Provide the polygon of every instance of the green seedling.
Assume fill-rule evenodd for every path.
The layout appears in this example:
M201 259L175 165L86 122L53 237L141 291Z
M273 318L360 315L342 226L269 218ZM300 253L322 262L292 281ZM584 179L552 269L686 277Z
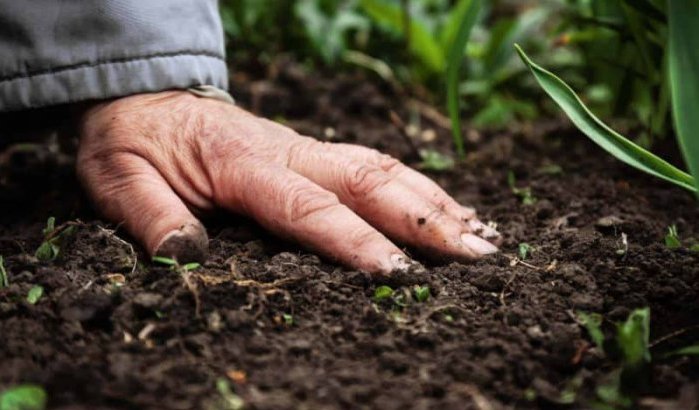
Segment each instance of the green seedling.
M430 296L430 290L428 286L420 286L416 285L413 291L416 301L421 303L424 302L428 300Z
M667 248L672 249L676 249L681 247L681 241L679 237L676 225L672 225L668 227L668 232L664 238Z
M188 264L180 265L175 259L159 256L155 256L151 258L153 262L168 266L174 271L190 272L197 269L201 267L201 264L196 262L186 263Z
M285 324L285 325L290 326L294 325L295 321L294 322L294 317L290 314L284 313L283 315L282 313L282 318Z
M394 291L391 287L383 285L376 288L374 292L373 298L375 302L378 302L389 299L393 296L394 292Z
M35 256L39 261L48 262L55 260L59 255L66 238L74 233L75 227L69 223L56 227L54 217L49 217L46 226L42 231L44 238L44 240L35 252Z
M548 164L550 165L545 165L537 169L537 173L545 175L561 175L563 174L563 170L561 166L557 164Z
M453 169L455 164L454 160L450 157L433 150L420 150L420 154L422 161L419 165L420 169L432 171L444 171Z
M9 286L9 282L8 275L6 269L4 265L4 260L2 256L0 256L0 288L3 288Z
M43 388L33 385L20 385L6 390L0 394L0 410L44 410L46 407L47 396Z
M508 184L514 194L520 198L523 205L533 205L537 200L533 195L530 187L518 188L516 185L516 179L515 175L513 171L508 171Z
M26 301L32 305L36 304L43 295L44 291L43 287L38 285L34 285L29 291L26 297Z
M520 260L525 260L534 252L534 248L530 245L528 243L524 242L525 243L520 243L518 246L518 253Z
M601 329L603 319L602 315L596 313L592 313L578 312L577 315L578 320L582 326L586 329L590 337L600 352L604 354L604 335Z
M230 386L229 382L223 378L219 378L216 382L216 387L218 392L220 396L214 407L217 410L242 410L244 407L244 402L238 395L234 393Z
M603 383L599 384L596 389L598 401L594 403L596 408L606 410L631 408L634 402L635 394L642 382L643 370L651 361L651 356L649 348L650 318L650 308L643 308L632 311L625 322L616 325L616 332L613 340L608 342L608 346L613 344L620 355L621 362L620 367L611 372ZM597 314L588 314L579 312L577 316L580 323L584 326L591 338L602 354L604 354L605 338L601 329L602 317Z

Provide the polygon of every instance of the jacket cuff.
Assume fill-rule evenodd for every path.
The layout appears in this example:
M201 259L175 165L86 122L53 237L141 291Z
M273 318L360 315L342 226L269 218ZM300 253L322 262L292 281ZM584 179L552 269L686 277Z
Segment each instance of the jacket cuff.
M222 89L227 89L227 68L223 57L205 52L182 51L177 52L111 60L56 68L34 73L7 78L0 80L0 111L10 111L83 101L112 98L140 93L161 91L171 89L185 89L202 85L210 85Z

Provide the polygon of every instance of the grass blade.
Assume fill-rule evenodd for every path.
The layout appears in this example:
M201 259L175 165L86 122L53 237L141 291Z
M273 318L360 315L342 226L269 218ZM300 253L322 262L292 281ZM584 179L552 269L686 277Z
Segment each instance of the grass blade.
M433 72L439 73L443 72L445 63L445 57L443 51L435 38L425 25L421 22L415 19L411 19L409 25L409 33L406 34L410 39L409 49L412 54L418 58L426 68ZM360 0L360 6L366 14L379 24L384 26L397 33L403 32L404 28L404 17L403 12L399 6L379 0Z
M675 123L675 130L688 167L695 179L695 188L699 189L698 181L699 177L699 135L699 102L699 79L697 75L699 71L699 25L696 20L699 15L699 0L668 0L669 20L669 72L673 114Z
M661 158L644 149L611 129L594 115L583 103L570 87L558 77L534 63L529 58L519 46L515 45L520 57L528 66L543 89L562 109L577 128L603 149L621 161L642 171L677 185L693 192L697 192L694 178L690 175L675 167Z
M465 8L459 20L460 24L459 28L450 47L447 62L446 80L447 94L447 105L451 121L453 137L459 159L463 159L465 155L462 133L460 110L459 89L458 85L459 81L459 74L464 53L464 49L477 18L480 10L481 0L471 0L469 5Z

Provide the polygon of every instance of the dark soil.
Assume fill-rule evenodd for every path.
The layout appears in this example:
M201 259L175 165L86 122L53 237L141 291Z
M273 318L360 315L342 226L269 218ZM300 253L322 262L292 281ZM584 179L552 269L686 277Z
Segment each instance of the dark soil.
M618 164L559 120L489 133L469 132L469 160L453 171L431 175L461 202L475 206L484 220L494 220L505 237L502 254L471 264L432 263L426 274L388 280L408 304L403 308L371 299L378 283L361 273L347 270L266 234L250 221L225 216L209 220L211 257L203 267L185 275L150 264L139 249L132 250L124 233L96 217L79 191L72 170L71 143L61 149L54 143L16 147L0 155L0 250L9 274L10 287L0 290L0 388L30 382L45 386L51 409L178 409L221 408L215 381L225 379L250 409L382 408L455 409L590 408L597 387L618 365L612 348L603 357L575 318L578 311L603 313L607 334L635 308L650 306L653 363L636 384L641 405L648 408L693 408L699 399L699 359L686 357L663 358L664 353L699 341L699 254L685 249L668 250L663 241L668 226L675 223L686 244L699 235L699 212L693 196ZM449 149L449 133L428 109L417 109L390 90L355 75L324 79L308 76L296 66L281 65L264 76L235 75L232 87L241 104L321 139L355 142L378 148L415 165L414 148ZM75 221L76 232L63 244L58 260L40 263L34 256L49 214L60 222ZM509 170L515 171L518 187L530 186L537 202L525 206L506 184ZM410 138L396 125L419 117L423 131ZM24 300L32 285L43 285L46 294L34 306ZM414 285L429 285L432 297L420 304L411 295ZM528 242L535 250L523 264L515 260L519 243ZM565 391L577 392L574 405L563 404Z

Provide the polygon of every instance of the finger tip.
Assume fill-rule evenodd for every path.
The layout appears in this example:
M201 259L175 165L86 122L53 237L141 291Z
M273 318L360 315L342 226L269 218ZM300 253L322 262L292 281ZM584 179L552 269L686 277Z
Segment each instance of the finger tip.
M464 245L475 254L476 257L480 257L493 254L499 251L498 247L492 243L476 235L469 233L463 233L461 236L461 240Z
M181 263L197 262L201 263L205 262L208 257L208 236L205 229L201 223L189 223L167 233L156 248L154 255L171 258Z

